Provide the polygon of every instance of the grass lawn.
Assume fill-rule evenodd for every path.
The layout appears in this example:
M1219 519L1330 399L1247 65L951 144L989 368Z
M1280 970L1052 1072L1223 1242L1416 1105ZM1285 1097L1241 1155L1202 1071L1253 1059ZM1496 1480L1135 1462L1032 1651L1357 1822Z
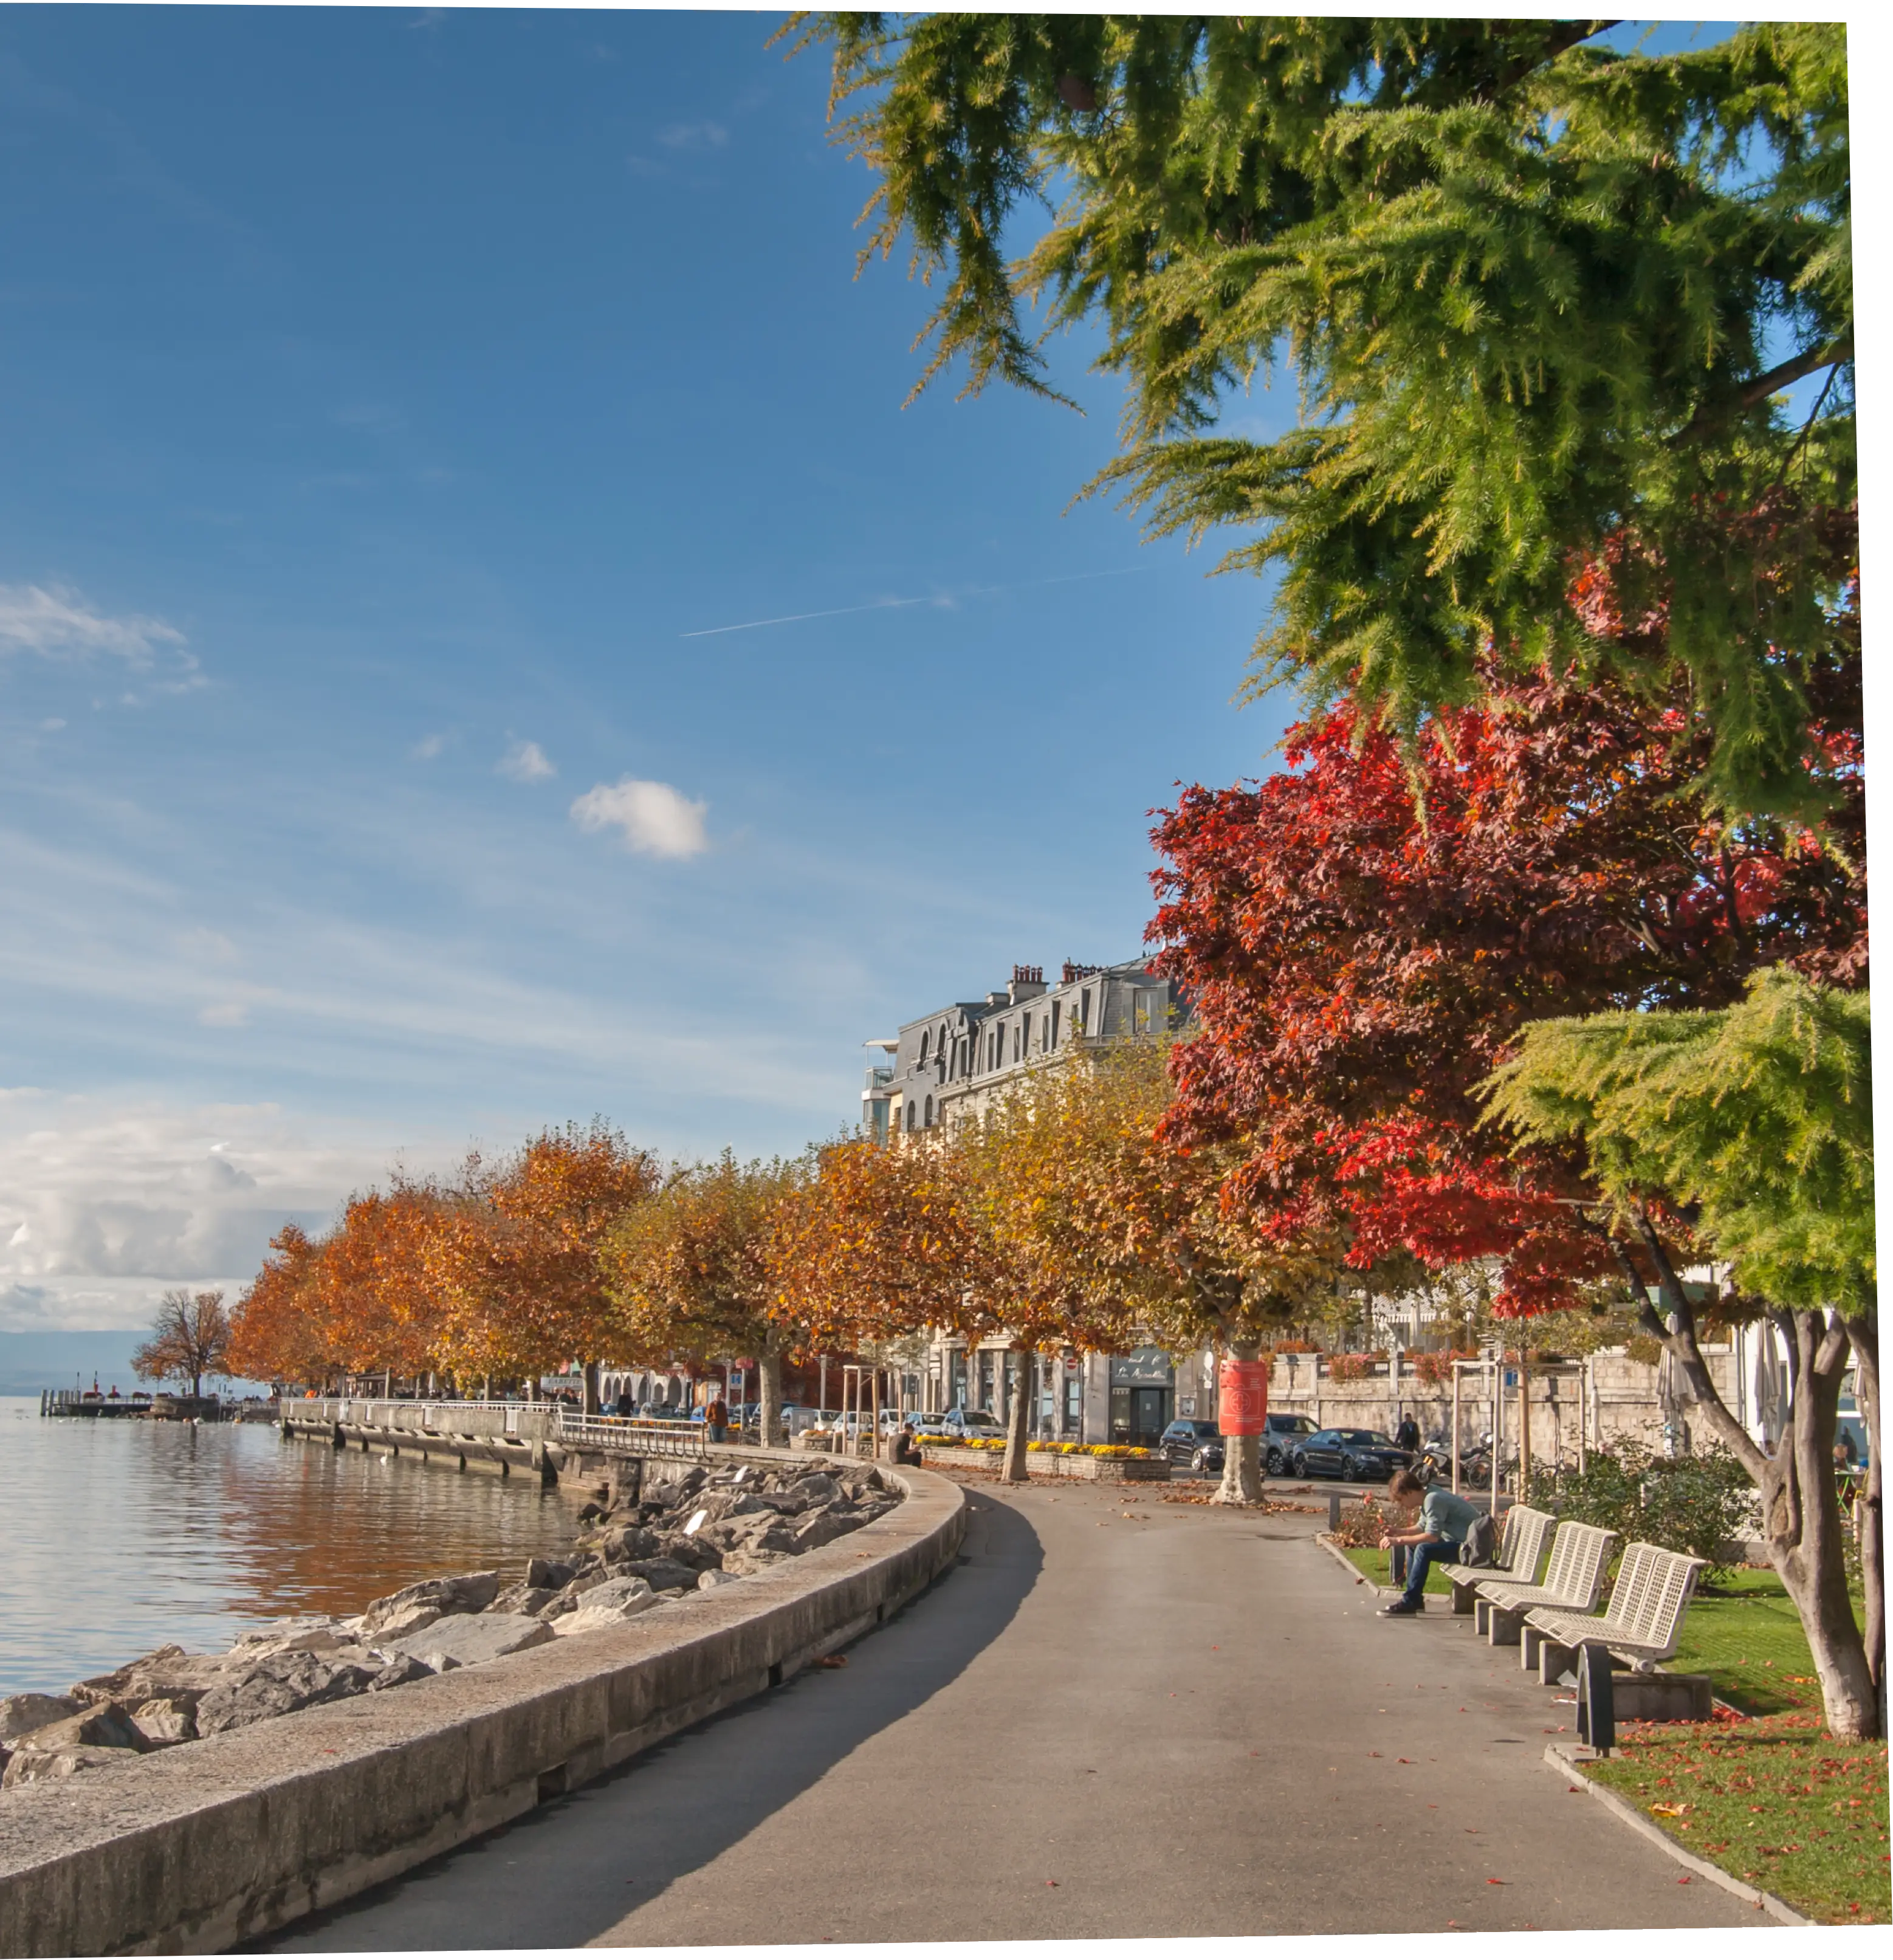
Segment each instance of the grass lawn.
M1797 1615L1773 1573L1745 1570L1725 1575L1689 1606L1672 1670L1709 1674L1720 1697L1755 1718L1698 1725L1626 1724L1618 1730L1619 1753L1608 1762L1585 1765L1583 1772L1636 1805L1688 1848L1824 1923L1886 1923L1893 1915L1888 1867L1888 1753L1886 1743L1838 1744L1825 1732L1820 1689Z
M1888 1755L1885 1743L1839 1744L1825 1734L1818 1710L1710 1725L1627 1725L1618 1731L1621 1753L1607 1762L1583 1764L1583 1773L1637 1806L1688 1849L1824 1923L1886 1923L1890 1917L1888 1822Z
M1374 1584L1386 1588L1392 1585L1389 1573L1389 1554L1374 1548L1345 1549L1345 1556ZM1424 1590L1426 1596L1449 1596L1451 1590L1450 1584L1436 1566L1429 1570Z

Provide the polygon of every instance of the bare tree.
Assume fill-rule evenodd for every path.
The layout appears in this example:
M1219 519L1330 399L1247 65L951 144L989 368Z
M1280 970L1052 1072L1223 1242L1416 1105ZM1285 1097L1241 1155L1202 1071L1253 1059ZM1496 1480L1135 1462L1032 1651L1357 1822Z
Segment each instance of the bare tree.
M221 1290L191 1293L186 1288L173 1288L164 1293L153 1324L153 1338L134 1351L132 1365L141 1379L189 1381L192 1397L200 1396L205 1375L225 1375L231 1329Z

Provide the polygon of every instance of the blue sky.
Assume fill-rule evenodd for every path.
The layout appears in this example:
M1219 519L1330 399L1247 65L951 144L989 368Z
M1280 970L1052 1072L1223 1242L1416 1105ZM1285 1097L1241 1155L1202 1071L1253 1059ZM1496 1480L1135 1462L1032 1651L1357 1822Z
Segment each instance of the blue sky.
M1150 909L1147 812L1182 780L1227 781L1263 769L1287 706L1231 707L1266 595L1170 546L1145 549L1125 514L1070 497L1112 450L1117 397L1067 343L1057 358L1089 415L1004 394L957 404L946 388L904 409L926 298L894 265L852 278L867 176L826 141L824 66L765 47L772 16L8 8L0 27L0 1328L132 1325L173 1280L242 1281L285 1214L319 1215L397 1157L431 1165L596 1111L667 1153L791 1150L852 1119L867 1038L1032 962L1132 953Z

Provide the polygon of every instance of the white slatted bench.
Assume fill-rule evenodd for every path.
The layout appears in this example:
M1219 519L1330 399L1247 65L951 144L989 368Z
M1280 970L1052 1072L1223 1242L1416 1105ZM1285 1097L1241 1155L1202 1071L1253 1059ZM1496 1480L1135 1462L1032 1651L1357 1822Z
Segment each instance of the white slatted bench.
M1540 1607L1587 1615L1594 1609L1601 1594L1611 1550L1617 1542L1617 1534L1599 1527L1565 1519L1557 1524L1543 1583L1535 1586L1488 1579L1478 1583L1475 1606L1475 1630L1484 1631L1491 1645L1519 1645L1526 1614Z
M1506 1581L1529 1585L1535 1583L1545 1546L1556 1521L1550 1514L1526 1506L1514 1505L1504 1514L1503 1535L1494 1564L1486 1567L1453 1564L1439 1567L1452 1586L1452 1612L1459 1615L1475 1612L1476 1589L1481 1583Z
M1522 1637L1526 1666L1536 1662L1541 1681L1554 1683L1573 1662L1577 1647L1586 1643L1601 1644L1638 1673L1648 1673L1676 1653L1682 1618L1707 1561L1643 1542L1627 1546L1608 1607L1602 1615L1581 1615L1552 1608L1538 1608L1528 1613Z

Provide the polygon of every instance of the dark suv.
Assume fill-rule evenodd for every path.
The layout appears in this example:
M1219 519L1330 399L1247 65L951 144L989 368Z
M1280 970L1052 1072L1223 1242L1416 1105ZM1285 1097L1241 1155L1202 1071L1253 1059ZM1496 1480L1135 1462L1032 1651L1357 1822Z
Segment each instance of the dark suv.
M1217 1426L1213 1421L1180 1419L1172 1422L1164 1430L1156 1447L1156 1453L1172 1465L1181 1463L1201 1468L1196 1459L1207 1445L1219 1442Z
M1280 1475L1290 1473L1294 1451L1304 1439L1315 1434L1315 1424L1305 1414L1271 1411L1265 1418L1265 1432L1258 1443L1264 1467L1268 1474Z

